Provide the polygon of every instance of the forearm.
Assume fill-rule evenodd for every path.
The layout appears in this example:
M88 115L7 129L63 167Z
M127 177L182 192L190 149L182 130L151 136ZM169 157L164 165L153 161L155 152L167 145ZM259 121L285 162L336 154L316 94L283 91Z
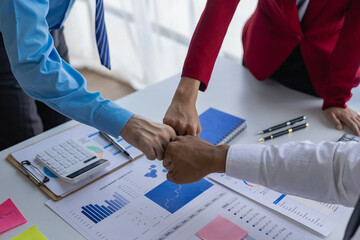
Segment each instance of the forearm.
M112 102L106 100L98 93L91 93L86 90L86 82L82 75L65 62L61 58L55 49L46 19L46 15L49 7L47 1L32 2L17 0L5 0L0 3L0 27L4 41L5 46L13 73L22 88L27 94L36 99L45 103L54 109L71 118L97 128L114 136L118 136L124 126L133 114Z
M177 101L183 103L195 104L197 99L199 86L200 86L200 81L196 79L186 77L182 77L181 79L174 95L173 101Z
M359 84L360 80L360 44L359 46L360 38L360 1L352 1L350 4L346 13L344 22L334 49L330 57L328 80L324 84L323 88L324 98L323 109L326 109L330 107L346 107L345 103L352 97L351 90Z
M229 25L236 10L239 0L208 0L202 15L193 34L186 59L184 65L182 75L184 77L189 77L197 79L201 82L200 89L202 92L206 89L218 54Z
M289 143L278 146L256 145L237 145L230 147L227 157L226 170L227 175L263 185L272 189L283 193L297 195L325 202L339 203L350 206L354 204L359 196L360 192L360 176L357 174L360 170L360 154L359 145L352 143L345 144L341 143L324 142L316 145L309 142L303 142L299 143Z

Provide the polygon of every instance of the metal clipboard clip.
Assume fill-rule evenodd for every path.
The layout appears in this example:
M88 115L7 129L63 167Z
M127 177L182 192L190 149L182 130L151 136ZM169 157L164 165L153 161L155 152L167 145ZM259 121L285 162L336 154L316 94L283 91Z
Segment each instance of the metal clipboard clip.
M50 179L46 176L35 166L30 163L30 161L26 160L20 162L20 168L27 177L38 186L45 185L43 184L50 181ZM34 170L38 172L42 177L43 175L43 179L42 181L32 173L29 169L25 167L25 165L29 166Z

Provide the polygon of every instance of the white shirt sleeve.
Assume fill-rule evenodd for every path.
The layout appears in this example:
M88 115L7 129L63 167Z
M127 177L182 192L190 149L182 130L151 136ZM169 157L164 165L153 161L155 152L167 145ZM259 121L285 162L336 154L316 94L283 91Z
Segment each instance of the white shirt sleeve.
M346 143L342 142L323 142L316 144L307 141L303 142L291 142L279 146L273 145L262 145L258 144L250 145L234 145L229 148L227 156L226 169L226 175L262 185L282 193L296 195L324 202L339 203L346 206L354 206L360 194L360 143L350 142Z

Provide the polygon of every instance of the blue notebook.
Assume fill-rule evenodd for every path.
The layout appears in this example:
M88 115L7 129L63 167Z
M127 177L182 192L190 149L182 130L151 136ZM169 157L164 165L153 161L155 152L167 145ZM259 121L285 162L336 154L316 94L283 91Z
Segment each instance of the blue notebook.
M209 142L215 145L224 144L228 142L233 138L239 134L242 130L246 128L246 123L244 119L240 118L218 110L213 108L209 108L199 116L200 121L202 129L200 136L200 138Z

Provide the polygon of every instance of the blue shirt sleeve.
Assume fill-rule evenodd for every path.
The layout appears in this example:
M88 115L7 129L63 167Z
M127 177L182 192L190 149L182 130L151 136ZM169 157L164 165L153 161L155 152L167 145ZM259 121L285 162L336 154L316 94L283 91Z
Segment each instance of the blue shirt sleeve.
M104 99L99 92L88 92L86 89L86 82L83 76L63 60L61 58L55 48L53 42L46 19L49 7L49 0L0 0L0 27L13 74L19 83L23 91L35 99L46 103L47 105L70 118L94 127L111 135L117 137L128 120L132 117L132 113L109 100Z

